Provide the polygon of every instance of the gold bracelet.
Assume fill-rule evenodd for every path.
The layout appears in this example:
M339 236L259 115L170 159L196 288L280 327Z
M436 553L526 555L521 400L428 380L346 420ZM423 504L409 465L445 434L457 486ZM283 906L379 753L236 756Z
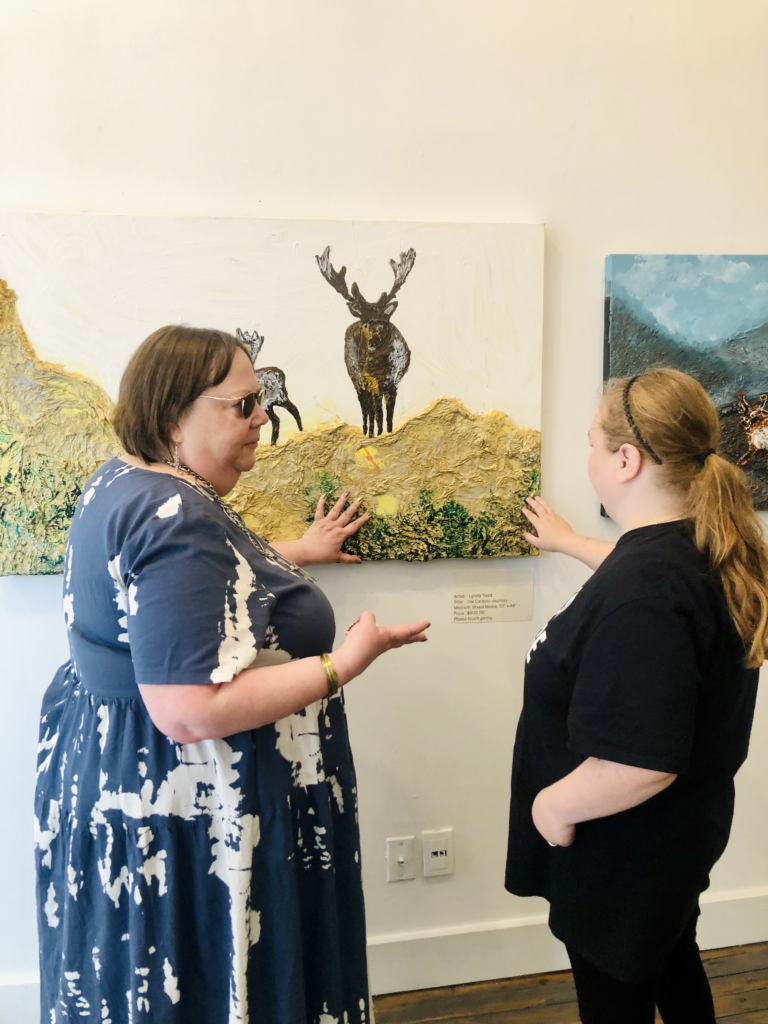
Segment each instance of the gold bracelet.
M323 653L320 657L321 663L327 678L327 693L328 697L332 697L338 692L340 685L338 675L329 654Z

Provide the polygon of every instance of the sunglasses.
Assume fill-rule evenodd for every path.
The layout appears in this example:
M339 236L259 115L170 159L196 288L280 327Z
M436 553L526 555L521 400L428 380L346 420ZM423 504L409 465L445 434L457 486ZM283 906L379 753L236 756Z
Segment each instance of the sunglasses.
M242 397L239 402L243 419L250 419L257 404L261 405L264 392L262 388L257 391L252 392ZM202 395L197 397L208 399L232 402L239 400L227 398L222 398L218 396Z

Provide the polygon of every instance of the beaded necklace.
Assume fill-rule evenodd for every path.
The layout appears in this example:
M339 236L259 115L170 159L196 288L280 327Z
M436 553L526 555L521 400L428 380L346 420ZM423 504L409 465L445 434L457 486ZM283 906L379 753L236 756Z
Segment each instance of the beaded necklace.
M206 479L184 464L179 461L164 460L167 465L192 477L193 481L181 478L183 482L219 505L228 519L244 533L258 552L270 562L312 583L316 583L315 579L302 568L283 556L250 529L237 511L217 493L214 487Z

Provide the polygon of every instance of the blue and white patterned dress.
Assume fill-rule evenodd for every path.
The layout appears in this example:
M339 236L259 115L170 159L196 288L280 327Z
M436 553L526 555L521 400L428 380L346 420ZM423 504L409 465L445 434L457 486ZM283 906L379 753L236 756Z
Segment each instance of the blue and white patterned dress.
M83 491L72 525L65 558L64 607L72 655L46 692L42 710L35 814L43 1024L80 1021L116 1024L370 1024L355 778L341 693L268 726L194 744L172 742L152 724L136 684L225 684L246 667L274 664L331 650L335 629L331 606L311 578L236 525L203 488L113 459L97 472Z

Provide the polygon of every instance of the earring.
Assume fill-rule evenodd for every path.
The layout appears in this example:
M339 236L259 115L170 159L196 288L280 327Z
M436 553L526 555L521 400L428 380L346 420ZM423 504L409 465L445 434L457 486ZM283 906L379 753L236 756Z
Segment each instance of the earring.
M174 469L179 470L181 469L181 464L179 456L179 447L178 443L174 442L173 451L173 462L172 464Z

